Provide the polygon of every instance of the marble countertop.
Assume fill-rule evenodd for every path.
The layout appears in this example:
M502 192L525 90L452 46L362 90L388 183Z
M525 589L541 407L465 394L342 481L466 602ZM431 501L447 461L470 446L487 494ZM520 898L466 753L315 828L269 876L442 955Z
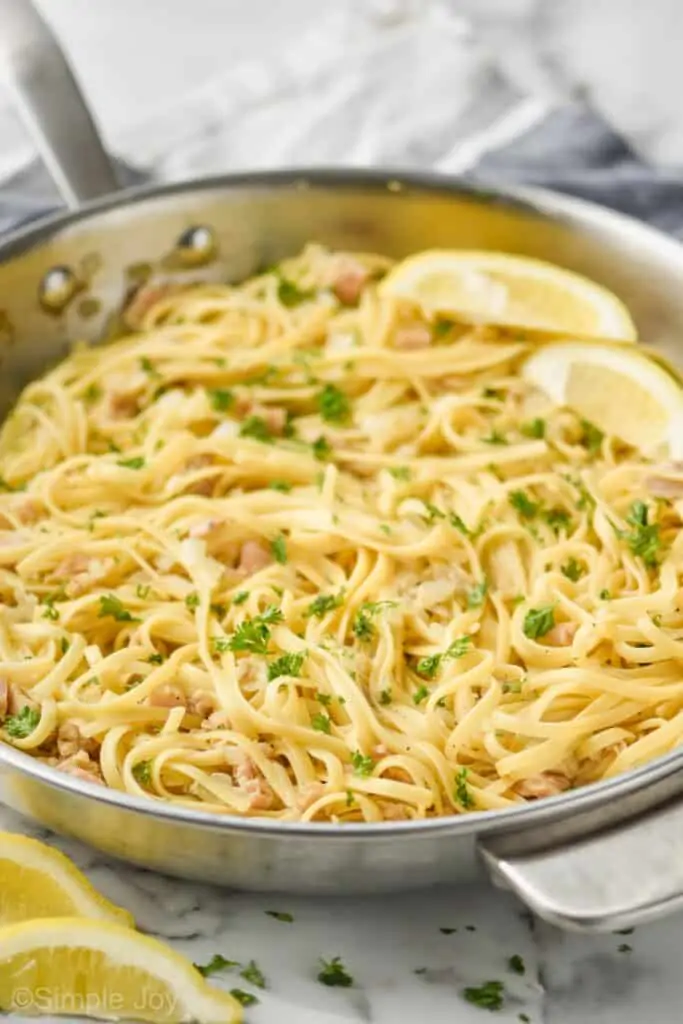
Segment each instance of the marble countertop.
M235 974L215 975L215 984L252 990L261 1001L245 1012L247 1024L439 1024L484 1024L491 1014L463 1000L462 989L496 979L505 983L505 1003L493 1019L503 1024L643 1024L678 1024L683 994L681 955L683 916L675 916L624 935L584 936L567 934L532 918L515 899L484 884L381 897L315 898L232 893L163 877L115 863L76 843L49 836L9 812L0 810L0 829L25 832L47 840L68 854L108 898L134 911L140 929L162 938L196 963L208 962L215 953L244 962L255 960L268 980L265 991L252 988ZM351 988L328 988L317 982L318 959L339 956L355 981ZM522 957L524 975L511 971L507 964L511 956ZM292 923L276 920L268 911L292 914ZM18 1024L28 1018L10 1016L5 1020Z

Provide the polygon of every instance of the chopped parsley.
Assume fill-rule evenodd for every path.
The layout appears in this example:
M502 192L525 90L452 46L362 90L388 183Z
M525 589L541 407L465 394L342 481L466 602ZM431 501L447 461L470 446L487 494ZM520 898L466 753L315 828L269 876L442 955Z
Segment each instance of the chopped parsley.
M227 959L220 954L215 954L208 963L202 965L195 963L194 966L203 977L208 977L225 969L229 969L240 966L240 962Z
M561 529L568 529L571 524L571 517L567 511L556 507L543 511L543 517L545 521L557 535Z
M268 680L272 681L283 676L299 677L303 663L306 657L306 652L301 652L295 653L291 652L283 655L268 665Z
M195 609L199 607L200 603L200 598L198 593L194 592L189 594L185 598L185 603L189 610Z
M311 444L312 452L316 460L323 462L330 459L332 451L332 447L325 437L322 435Z
M273 556L278 563L283 565L287 563L287 547L285 535L281 534L270 543L271 551Z
M504 400L505 394L502 390L490 387L485 387L482 391L482 397L489 399L500 401Z
M64 655L69 651L70 643L67 637L62 637L60 641L60 647L62 655Z
M250 1006L258 1003L259 1001L258 997L250 993L238 988L234 988L229 991L233 998L243 1006Z
M470 536L470 531L460 516L455 513L451 512L448 517L449 523L456 529L465 536Z
M100 596L100 606L98 618L111 617L120 622L137 622L141 620L134 617L123 605L119 598L112 594Z
M483 580L470 589L467 593L467 609L474 609L482 607L485 601L488 588L488 583L486 579Z
M662 544L659 524L649 522L649 509L644 502L637 500L631 504L627 517L627 521L632 528L632 531L620 531L620 536L625 539L631 551L635 556L640 557L648 568L653 568L659 563L658 554Z
M472 638L467 634L456 639L445 652L424 657L419 660L416 667L419 674L427 678L434 678L440 668L442 661L449 659L454 660L464 656L471 649L472 643Z
M411 478L411 471L409 467L405 466L400 466L396 467L389 467L388 472L396 479L402 481L409 481Z
M632 953L632 946L625 943L623 943L618 946L618 952L623 953Z
M54 606L52 602L46 599L44 603L46 604L46 608L41 617L50 621L57 621L59 618L59 611Z
M41 718L41 714L39 710L26 705L17 714L7 717L4 722L4 728L9 736L16 739L20 739L27 738L35 730L39 723Z
M520 430L523 436L535 439L541 439L545 438L546 432L546 423L544 419L540 418L535 418L522 424Z
M342 590L337 594L320 594L314 599L308 607L305 613L307 617L313 616L320 619L329 612L341 606L344 600L344 592Z
M96 402L102 395L102 390L100 386L93 382L87 388L84 393L85 400L89 402Z
M508 960L508 966L510 971L521 976L525 974L526 970L523 958L519 954L514 954Z
M216 388L218 389L209 389L207 393L212 409L217 412L227 412L234 402L234 395L232 391L228 389Z
M351 761L356 775L363 776L369 776L372 772L375 763L372 757L363 755L360 751L354 751L351 756Z
M591 455L598 454L605 436L602 431L588 420L582 419L581 422L582 433L580 442L587 450Z
M240 976L249 983L257 987L262 989L266 987L266 981L262 972L254 960L251 960L248 965L244 969L240 971Z
M329 694L325 694L318 691L317 690L315 694L315 698L323 707L329 707L332 702L332 698Z
M145 465L145 458L142 456L138 456L128 459L123 459L117 460L117 465L134 470L142 469Z
M526 613L523 624L523 631L526 636L531 639L537 639L546 635L555 625L554 605L545 605L537 608L532 608Z
M294 919L292 913L268 910L264 913L280 922L287 923L293 923Z
M576 582L585 574L586 570L574 557L570 557L566 563L561 566L561 573L572 582Z
M480 1008L495 1011L502 1009L503 1005L504 987L502 982L498 981L488 981L478 987L467 987L462 992L463 998L468 1002Z
M331 732L331 720L329 716L323 713L317 713L311 717L311 725L314 730L322 732L329 735Z
M349 419L351 408L348 396L333 384L326 384L317 396L318 409L323 420L330 423L343 423Z
M383 706L387 706L391 704L392 700L392 694L390 689L383 689L380 693L379 699L379 703Z
M370 640L373 636L375 632L375 627L370 619L385 609L392 608L397 606L397 602L386 600L377 602L364 602L361 606L354 619L352 626L352 631L357 638L362 641Z
M611 600L611 592L607 589L602 589L599 594L599 598L602 600Z
M156 665L162 664L164 660L164 656L160 653L154 653L147 659L148 663L153 664L158 664Z
M136 587L136 596L141 600L146 600L149 596L151 589L151 585L146 585L138 584Z
M280 275L279 276L277 292L278 299L286 308L293 308L311 299L315 293L314 291L301 289L296 283Z
M427 511L427 521L431 523L438 519L445 519L446 517L445 513L432 503L427 501L422 501Z
M430 692L428 688L422 683L418 688L413 694L413 701L417 706L424 701L428 697Z
M152 782L151 762L148 760L143 760L134 765L132 772L135 779L142 785L148 785Z
M159 374L151 360L148 357L144 356L140 358L140 366L142 370L152 376L158 377Z
M218 651L227 649L235 652L242 651L266 655L270 638L270 625L282 621L282 612L271 604L261 615L246 620L240 624L224 646L221 647L220 641L215 641Z
M475 806L475 800L471 792L467 782L468 774L468 769L464 767L457 772L455 779L455 800L465 809L470 809Z
M249 593L248 591L238 591L231 600L234 605L240 605L244 603L248 599Z
M262 443L272 443L274 439L273 435L265 419L257 415L249 415L243 422L240 428L239 435L243 437L251 438Z
M289 493L292 489L292 484L286 481L275 480L269 483L268 487L272 490L283 493Z
M446 927L442 927L438 930L445 935L449 935L457 933L457 928Z
M320 959L321 968L317 976L319 982L327 986L334 987L351 987L354 983L353 977L347 971L340 957L335 957L330 960Z
M521 490L515 490L509 494L509 503L520 515L524 520L532 520L537 516L540 508L540 504L531 500L527 494Z
M500 446L509 444L508 440L497 429L492 429L489 435L481 438L482 441L490 445L496 445Z
M453 321L443 318L435 320L432 326L432 333L434 340L441 340L449 336L455 326Z

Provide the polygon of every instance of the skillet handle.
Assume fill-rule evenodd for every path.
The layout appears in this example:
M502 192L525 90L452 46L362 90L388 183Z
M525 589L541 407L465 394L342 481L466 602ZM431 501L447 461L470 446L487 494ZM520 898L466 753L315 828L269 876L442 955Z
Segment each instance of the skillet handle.
M86 201L117 190L118 184L112 163L104 149L93 119L69 65L54 35L30 0L0 0L0 79L4 80L13 96L51 176L66 203L73 208Z
M621 930L642 924L683 907L683 802L677 801L611 829L571 843L538 852L515 852L520 840L503 836L487 838L479 842L479 851L495 884L514 891L530 909L543 919L568 930L591 933Z

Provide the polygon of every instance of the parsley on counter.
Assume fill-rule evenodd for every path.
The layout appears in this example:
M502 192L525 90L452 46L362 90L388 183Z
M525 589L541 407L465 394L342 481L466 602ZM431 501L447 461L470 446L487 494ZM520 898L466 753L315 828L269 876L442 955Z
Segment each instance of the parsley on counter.
M259 999L254 995L238 988L234 988L230 990L230 992L234 999L243 1006L250 1006L258 1003Z
M244 980L257 987L262 988L266 988L266 981L262 972L254 960L251 960L248 965L244 969L240 971L240 975Z
M196 963L194 965L202 976L208 977L225 969L230 969L241 965L238 961L225 959L221 954L214 954L211 960L206 964L201 965Z
M488 981L478 987L467 987L462 992L463 998L468 1002L480 1008L495 1011L502 1009L503 1005L504 989L503 983L499 981Z
M264 912L268 916L273 918L278 921L285 923L293 923L294 919L292 913L268 910Z
M321 968L317 976L319 982L327 986L334 987L351 987L354 983L353 977L347 971L340 957L335 957L330 960L320 959Z
M525 974L526 970L523 958L517 954L513 954L508 960L508 966L510 971L521 976Z

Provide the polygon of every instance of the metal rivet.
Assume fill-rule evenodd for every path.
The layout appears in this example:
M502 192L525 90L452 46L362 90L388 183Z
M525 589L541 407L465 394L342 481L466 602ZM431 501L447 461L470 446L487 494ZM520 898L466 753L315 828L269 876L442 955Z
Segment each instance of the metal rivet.
M52 313L61 313L77 293L83 288L83 284L69 266L56 266L47 271L38 287L38 299L41 306L45 311Z
M213 230L207 226L197 225L188 228L181 234L177 242L175 253L180 263L186 266L195 266L204 264L214 259L217 252L217 243Z

